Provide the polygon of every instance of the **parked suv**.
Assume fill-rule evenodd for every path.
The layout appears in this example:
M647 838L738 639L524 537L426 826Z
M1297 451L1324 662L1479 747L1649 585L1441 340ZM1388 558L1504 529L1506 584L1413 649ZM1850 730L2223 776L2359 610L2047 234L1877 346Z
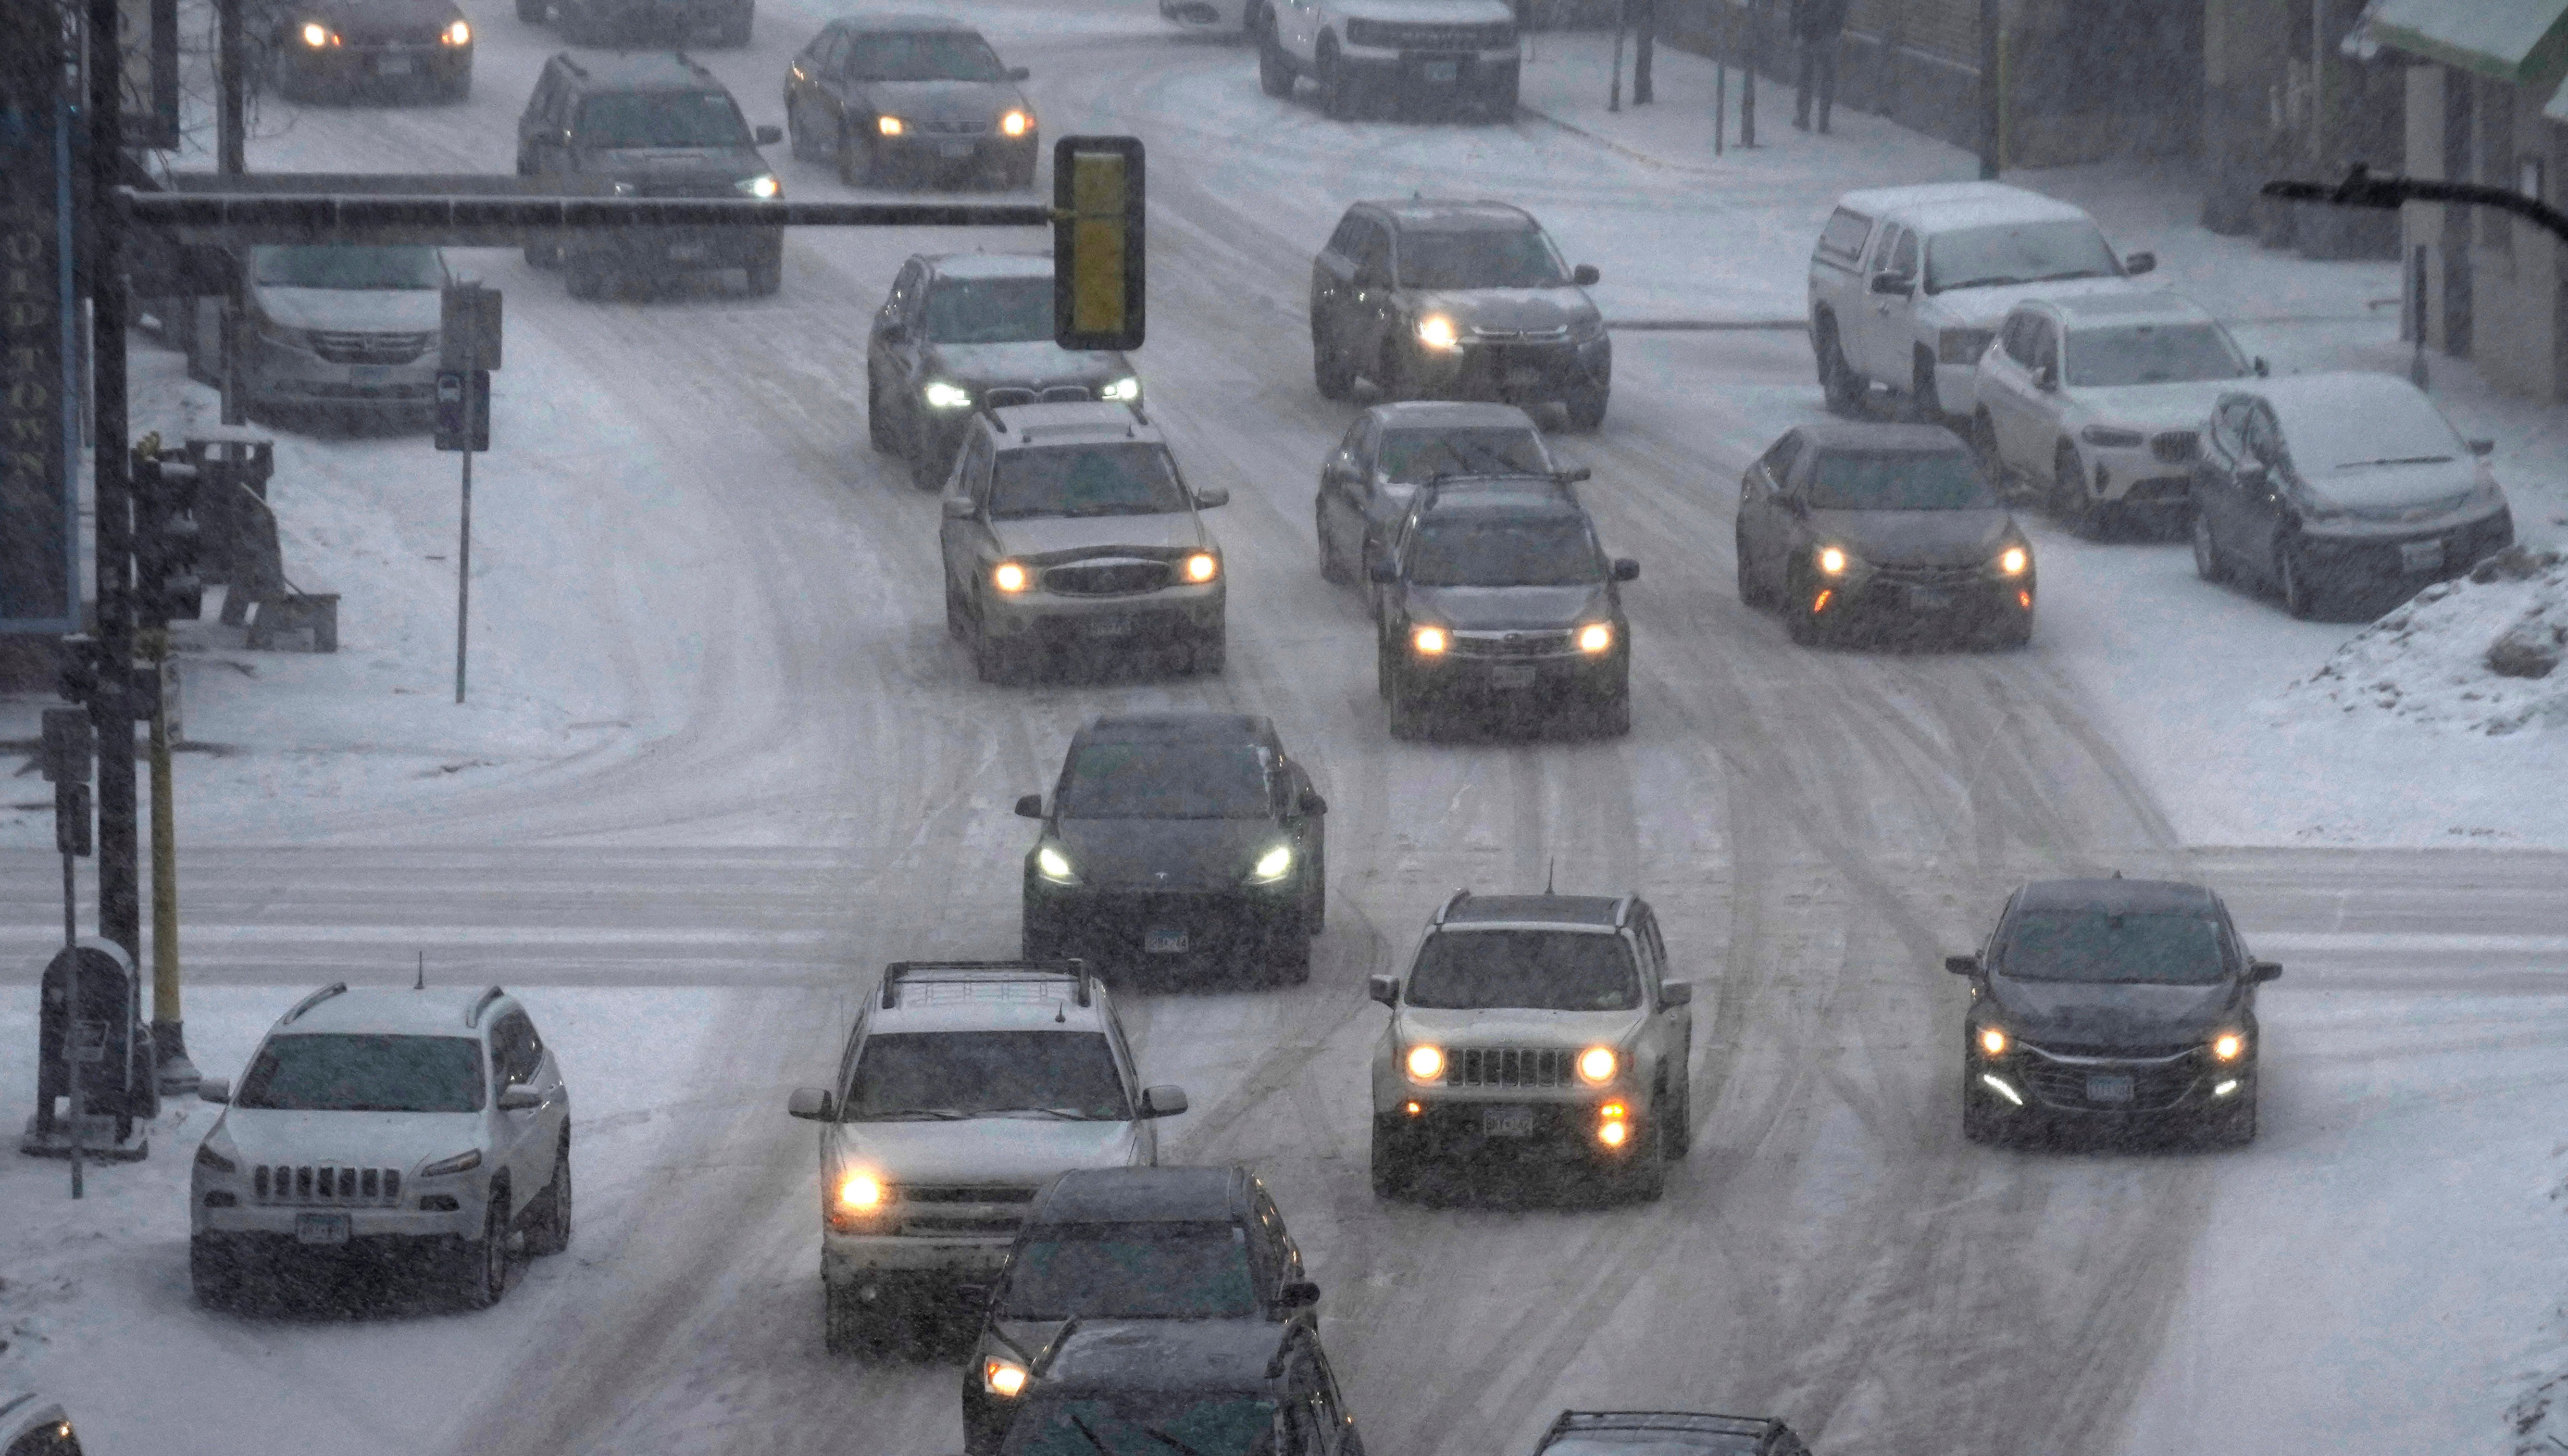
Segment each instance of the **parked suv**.
M1363 1456L1364 1445L1315 1329L1296 1321L1082 1320L1036 1353L1027 1394L999 1449L1002 1456Z
M1457 398L1563 403L1571 428L1590 432L1603 424L1610 396L1612 347L1601 315L1584 289L1600 280L1592 265L1567 266L1549 236L1529 214L1511 204L1419 199L1354 203L1314 261L1309 308L1316 388L1327 399L1345 398L1359 377L1369 378L1387 399Z
M1974 181L1857 190L1842 195L1814 247L1808 272L1811 341L1829 408L1842 414L1859 409L1875 381L1904 396L1917 418L1938 424L1948 415L1969 419L1977 409L1977 369L2007 311L2030 297L2061 299L2133 289L2130 279L2155 267L2154 254L2116 255L2089 214L2071 204L2003 183Z
M899 173L934 175L977 170L1015 188L1031 184L1041 146L1034 111L1020 88L1028 69L1006 67L978 31L951 19L918 16L864 15L833 20L791 62L784 92L788 132L795 157L831 157L844 184L875 185Z
M893 964L855 1018L832 1086L800 1088L789 1099L791 1115L819 1122L824 1342L832 1352L886 1348L943 1309L979 1307L1043 1185L1069 1169L1152 1166L1158 1158L1153 1120L1185 1111L1185 1093L1172 1086L1144 1087L1107 990L1074 963L946 962Z
M1219 673L1226 658L1226 593L1220 548L1196 512L1227 502L1224 489L1190 490L1158 431L1124 405L1021 405L974 416L968 440L946 490L941 536L948 629L971 643L976 671L984 682L1004 682L1051 652L1124 648L1174 651L1194 673Z
M441 290L454 280L439 248L421 245L265 244L247 247L239 253L239 291L244 311L236 337L235 386L250 409L261 412L316 411L339 417L385 414L425 419L434 408L435 380L440 367ZM182 342L191 376L215 385L221 378L220 299L185 300L194 325Z
M626 54L582 60L565 51L548 60L518 124L517 174L606 183L615 196L772 199L782 196L782 182L756 147L783 140L779 127L750 128L730 93L708 69L680 53ZM597 298L626 279L651 279L693 271L741 268L753 295L775 294L782 282L783 228L716 226L703 228L621 227L591 229L572 243L527 249L529 264L563 266L567 291L575 298Z
M1305 1280L1301 1257L1263 1184L1243 1167L1231 1166L1067 1172L1041 1195L1018 1235L982 1322L979 1339L961 1385L963 1423L969 1456L995 1456L1025 1389L1036 1353L1058 1338L1072 1320L1303 1322L1314 1327L1318 1288Z
M1474 710L1482 717L1516 723L1581 709L1606 735L1627 733L1630 726L1630 630L1618 589L1640 574L1636 560L1607 557L1590 518L1564 477L1505 477L1422 486L1372 571L1378 624L1378 691L1388 702L1391 732L1402 739L1424 735L1436 716Z
M1330 582L1367 581L1388 537L1423 483L1459 477L1537 475L1562 477L1534 422L1519 408L1498 404L1425 402L1377 405L1360 417L1321 468L1315 511L1321 574Z
M478 991L352 988L338 982L301 1000L262 1038L236 1090L219 1077L204 1080L198 1095L226 1107L197 1147L190 1179L190 1274L197 1300L216 1308L282 1278L293 1261L380 1258L434 1264L472 1308L487 1307L504 1294L511 1242L521 1234L527 1255L561 1253L571 1239L570 1096L558 1065L522 1004L494 985Z
M1120 351L1066 351L1055 340L1053 263L1048 254L914 255L903 264L872 323L866 350L866 403L871 447L902 457L919 489L943 487L976 413L1024 404L1104 402L1139 406L1142 388L1131 361Z
M1514 8L1503 0L1248 0L1247 27L1258 43L1260 87L1268 97L1289 98L1299 76L1315 80L1322 109L1332 119L1349 119L1370 110L1370 101L1475 106L1495 121L1511 120L1517 108L1520 67Z
M1434 1157L1508 1151L1536 1175L1605 1173L1647 1200L1661 1195L1665 1161L1684 1157L1690 1142L1691 983L1669 979L1668 955L1654 913L1638 896L1478 895L1457 891L1435 916L1406 977L1374 976L1369 991L1392 1015L1372 1061L1372 1181L1378 1198L1406 1196L1423 1161Z

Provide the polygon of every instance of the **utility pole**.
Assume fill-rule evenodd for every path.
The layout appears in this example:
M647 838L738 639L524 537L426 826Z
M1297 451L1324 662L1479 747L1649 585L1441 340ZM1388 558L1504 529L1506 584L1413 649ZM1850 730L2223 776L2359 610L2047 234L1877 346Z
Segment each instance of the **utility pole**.
M223 175L239 175L245 172L245 100L243 0L217 0L217 67L220 86L217 137L217 170ZM239 352L239 301L228 287L219 305L217 334L219 357L216 378L220 394L221 422L228 427L247 423L235 376L235 361ZM188 316L185 325L191 336L196 326L198 302L192 296L185 300Z
M136 653L136 625L129 573L133 538L129 458L127 297L122 241L124 216L117 202L122 162L120 12L118 0L88 0L84 33L91 185L86 224L92 311L95 422L95 569L98 633L108 686L90 704L99 739L99 932L140 965L139 845L133 678Z
M184 1048L178 940L177 878L174 827L171 710L176 678L169 670L170 646L165 627L146 633L145 649L160 679L160 690L150 727L150 754L152 770L151 820L153 863L153 980L152 1028L160 1090L164 1094L194 1092L201 1078Z
M1980 0L1978 23L1979 58L1978 99L1980 115L1979 176L1986 181L1999 176L2002 146L2001 0Z
M1756 148L1756 88L1758 69L1763 59L1762 0L1749 0L1746 21L1749 31L1743 75L1740 121L1740 146L1744 149Z

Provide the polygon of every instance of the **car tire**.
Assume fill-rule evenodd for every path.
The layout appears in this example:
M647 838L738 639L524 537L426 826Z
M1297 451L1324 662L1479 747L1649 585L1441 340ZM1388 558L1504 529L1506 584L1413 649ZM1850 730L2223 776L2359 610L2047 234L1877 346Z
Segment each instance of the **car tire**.
M1610 398L1609 390L1602 388L1580 388L1572 391L1563 401L1569 429L1576 433L1591 434L1601 429L1607 415Z
M571 1243L573 1202L569 1130L565 1128L560 1138L553 1175L529 1213L532 1220L526 1241L529 1256L548 1256L565 1252Z
M1910 413L1915 422L1933 425L1943 424L1946 419L1931 357L1920 353L1913 364L1909 400Z
M976 621L970 639L970 643L976 676L981 683L1002 686L1008 684L1014 676L1014 654L989 634L985 624Z
M1273 985L1304 985L1310 980L1313 954L1312 933L1298 914L1270 929L1265 946L1266 980Z
M2300 550L2288 536L2278 536L2274 548L2274 578L2285 609L2295 619L2308 620L2316 614L2320 604L2317 588L2308 581Z
M1289 98L1293 93L1296 77L1289 58L1284 53L1274 34L1271 19L1261 18L1257 25L1258 79L1261 92L1269 98Z
M1033 185L1038 166L1037 154L1030 149L1021 159L1009 162L1002 171L1002 184L1009 189L1026 189Z
M1404 1200L1412 1196L1415 1187L1417 1155L1412 1138L1402 1129L1387 1119L1377 1116L1372 1133L1370 1164L1370 1178L1373 1195L1381 1201Z
M1408 672L1395 665L1390 671L1388 720L1391 736L1400 740L1416 740L1426 736L1428 715Z
M1743 605L1760 610L1770 608L1773 604L1772 594L1766 587L1750 552L1743 532L1734 531L1737 594Z
M1648 1115L1640 1124L1638 1142L1626 1155L1628 1159L1620 1180L1628 1197L1637 1202L1656 1202L1664 1196L1667 1173L1661 1107L1654 1099Z
M1993 418L1985 408L1975 412L1967 437L1967 441L1985 477L2001 496L2007 495L2007 473L1996 438Z
M541 269L555 269L562 266L562 255L558 244L528 245L522 251L524 262L530 267Z
M1325 846L1313 855L1309 872L1310 891L1305 897L1303 923L1307 935L1315 938L1324 932L1327 918L1327 888Z
M967 640L972 629L967 605L949 576L943 582L946 624L949 636L959 640Z
M473 83L472 73L468 70L438 89L439 100L451 105L464 103L470 100Z
M1819 614L1811 609L1809 602L1811 595L1806 582L1797 571L1788 575L1783 605L1788 635L1794 644L1806 647L1817 645L1821 636Z
M1329 530L1325 508L1315 506L1315 524L1318 544L1319 570L1324 581L1337 585L1347 584L1352 578L1352 573L1334 548L1332 536Z
M835 1357L856 1354L869 1343L866 1337L868 1321L863 1318L861 1302L823 1279L822 1283L823 1303L823 1344L825 1352Z
M1484 103L1485 112L1491 122L1503 125L1511 124L1519 107L1520 91L1520 72L1509 72L1506 80L1491 89Z
M2254 1142L2257 1129L2256 1093L2252 1085L2245 1097L2234 1107L2211 1122L2210 1139L2215 1146L2226 1148L2242 1148Z
M1963 1092L1962 1131L1966 1142L1979 1145L1989 1145L2000 1141L2003 1131L1998 1112L1986 1097L1966 1085Z
M1196 676L1219 676L1226 670L1226 633L1222 627L1218 626L1198 638L1188 647L1188 670Z
M2087 475L2073 446L2064 440L2056 449L2052 497L2055 512L2066 527L2081 539L2095 540L2097 515L2089 492Z
M1631 728L1631 710L1629 684L1627 676L1611 693L1592 708L1591 720L1594 735L1607 738L1627 737Z
M458 1257L457 1284L463 1306L477 1310L496 1305L504 1296L507 1282L509 1214L507 1190L503 1186L493 1188L485 1205L485 1216L482 1238L464 1241Z
M1334 37L1323 36L1317 50L1316 59L1321 110L1330 120L1347 121L1355 119L1358 101L1356 81L1343 63Z
M755 24L754 6L744 5L733 19L725 24L721 31L718 43L736 48L746 48L752 44Z
M542 25L549 17L549 0L515 0L515 14L518 21L530 25Z
M839 129L834 158L840 181L848 187L862 187L873 184L879 167L873 145L857 136L852 128L842 123Z
M197 1234L189 1240L189 1271L191 1290L197 1305L209 1310L231 1310L240 1303L242 1284L239 1252L231 1241L215 1235Z
M1690 1151L1692 1138L1690 1065L1691 1061L1690 1037L1679 1053L1672 1077L1675 1092L1662 1126L1661 1151L1666 1161L1682 1161Z
M913 487L922 491L937 492L943 483L942 473L937 469L931 442L921 437L925 427L913 419L908 435L907 446L903 452Z
M753 261L745 268L748 292L755 297L773 296L781 290L783 264L781 244L776 253Z
M1838 330L1833 317L1822 315L1817 324L1815 345L1819 379L1828 412L1839 416L1860 417L1869 391L1869 381L1853 371L1843 355Z
M2217 541L2206 515L2198 509L2191 513L2188 534L2194 563L2199 579L2216 584L2224 582L2229 577L2229 567L2220 555Z
M1357 373L1354 367L1337 348L1325 340L1320 329L1313 330L1313 373L1315 388L1324 399L1335 401L1346 399L1353 390Z
M1397 670L1395 665L1387 631L1377 628L1377 697L1388 703L1392 696L1392 679Z
M869 374L865 397L867 417L868 444L875 453L885 454L896 453L898 439L883 406L878 385L871 378Z
M2029 647L2033 637L2033 619L2029 613L2018 617L1995 630L1989 640L1995 648L2002 650L2019 650Z

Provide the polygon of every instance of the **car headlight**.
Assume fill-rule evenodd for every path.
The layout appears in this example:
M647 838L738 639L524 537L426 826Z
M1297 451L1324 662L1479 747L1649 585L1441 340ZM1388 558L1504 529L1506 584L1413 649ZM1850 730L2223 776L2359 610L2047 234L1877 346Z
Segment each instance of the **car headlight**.
M1614 640L1614 630L1611 623L1589 623L1579 629L1575 640L1579 650L1588 655L1601 655L1611 650Z
M1458 347L1458 337L1453 321L1444 315L1428 315L1419 321L1415 332L1419 342L1430 349L1448 351Z
M421 1169L419 1176L424 1178L450 1175L469 1171L479 1167L483 1160L481 1150L475 1149L431 1163Z
M1219 575L1219 559L1211 553L1199 552L1187 557L1183 564L1183 577L1190 584L1200 585L1212 582Z
M194 1165L222 1174L230 1174L237 1171L237 1165L233 1160L217 1152L212 1148L209 1140L199 1143L194 1156Z
M301 27L300 38L307 48L320 49L339 44L339 37L326 26L319 23L307 23Z
M1598 1045L1581 1050L1576 1060L1576 1070L1581 1079L1591 1085L1600 1085L1612 1081L1619 1068L1619 1055L1612 1046Z
M923 399L932 409L949 410L969 408L973 399L967 390L947 382L939 381L928 384L923 391Z
M2000 573L2010 577L2023 575L2032 564L2029 550L2024 545L2011 545L2002 550L1996 559L1995 564Z
M837 1190L836 1203L840 1210L855 1214L872 1214L881 1211L890 1198L890 1189L880 1178L868 1172L853 1172L843 1178Z
M1272 883L1287 877L1293 866L1293 851L1289 845L1279 844L1266 851L1255 863L1248 878L1255 883Z
M888 138L902 136L905 129L902 120L896 116L885 115L877 117L876 126L878 135Z
M1027 590L1031 580L1030 574L1022 564L1011 561L1002 561L992 569L992 585L1004 594L1016 594Z
M1041 877L1051 882L1066 884L1075 882L1076 877L1074 867L1068 856L1059 848L1049 843L1038 848L1036 855L1037 870Z
M1408 1075L1414 1082L1429 1083L1442 1080L1445 1069L1445 1057L1442 1049L1431 1043L1419 1043L1410 1047L1403 1060Z
M1020 110L1011 110L1003 115L999 124L1000 131L1009 138L1020 138L1036 130L1034 120L1030 113Z
M773 173L765 173L737 181L736 186L742 193L760 199L772 199L781 195L782 189L780 180Z
M1816 564L1821 573L1830 576L1840 576L1847 570L1851 558L1844 549L1831 545L1820 548L1815 557Z
M2004 1055L2011 1045L2011 1038L2003 1028L1995 1025L1985 1025L1975 1033L1974 1040L1981 1052L1988 1057L1996 1057Z
M1137 377L1125 377L1114 381L1102 387L1099 393L1100 399L1111 402L1129 403L1139 400L1141 391Z
M1414 629L1412 636L1413 647L1418 655L1429 657L1439 656L1444 653L1449 645L1447 634L1443 628L1434 626L1420 626Z
M2210 1050L2215 1059L2224 1062L2235 1062L2245 1054L2248 1042L2242 1033L2234 1031L2224 1031L2215 1036L2210 1043Z
M441 39L445 45L460 47L470 44L472 40L472 31L470 25L461 18L450 24L442 34Z
M1938 334L1938 357L1940 363L1950 365L1974 364L1986 353L1995 336L1995 330L1975 328L1945 329Z
M999 1397L1012 1399L1022 1392L1028 1380L1028 1369L1012 1361L995 1357L985 1359L982 1376L985 1391Z

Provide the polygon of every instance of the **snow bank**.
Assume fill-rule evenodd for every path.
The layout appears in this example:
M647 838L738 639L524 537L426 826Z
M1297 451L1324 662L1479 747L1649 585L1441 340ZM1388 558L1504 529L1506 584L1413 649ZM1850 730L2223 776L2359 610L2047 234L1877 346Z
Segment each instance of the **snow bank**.
M2568 672L2539 670L2542 655L2555 664L2559 646L2568 635L2568 567L2557 553L2509 553L2464 579L2433 585L2351 639L2310 676L2291 685L2280 698L2284 717L2308 720L2353 714L2358 719L2391 719L2500 736L2520 731L2568 728Z

